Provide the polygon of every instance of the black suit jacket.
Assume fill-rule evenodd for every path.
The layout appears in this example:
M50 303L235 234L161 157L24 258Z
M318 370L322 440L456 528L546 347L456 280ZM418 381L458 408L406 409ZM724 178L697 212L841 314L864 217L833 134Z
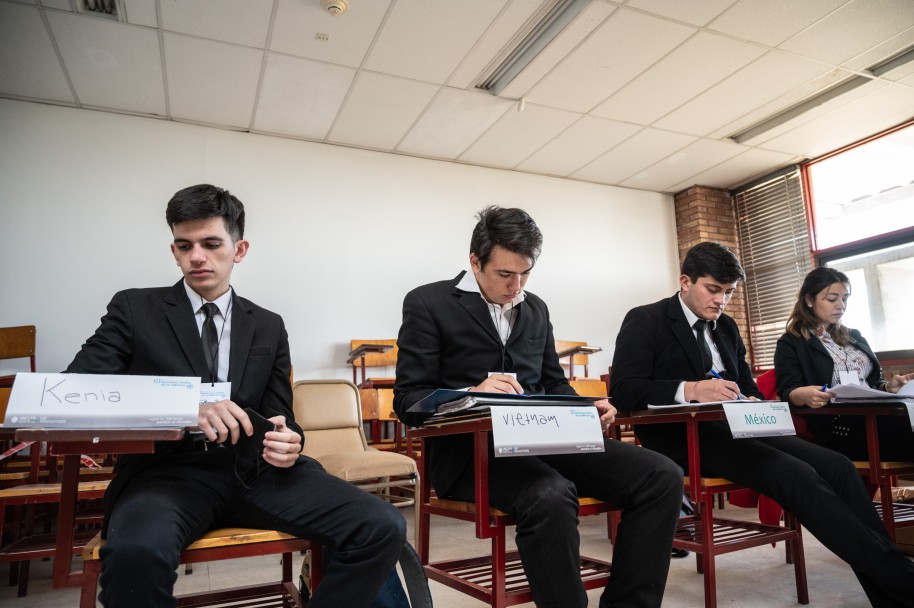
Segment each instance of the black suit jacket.
M613 404L622 411L645 409L650 404L656 405L673 404L679 384L685 381L700 381L706 378L698 343L680 305L678 293L669 298L630 310L624 319L616 341L610 390ZM719 318L712 334L726 370L722 377L737 383L743 395L763 398L752 377L751 370L745 359L746 351L737 327L732 318L724 314ZM635 431L648 448L661 444L665 447L660 450L679 462L680 451L685 448L685 435L680 425L639 425Z
M774 361L778 392L782 399L788 400L791 391L803 386L832 384L835 362L817 336L806 339L786 333L777 342ZM877 387L884 381L879 361L867 342L857 330L850 329L851 344L862 352L871 360L872 369L865 382L871 387ZM818 443L823 444L827 443L831 434L832 416L809 416L807 419L809 428Z
M126 290L115 294L94 335L87 340L66 371L72 373L184 376L206 377L208 373L193 309L181 280L170 287ZM288 338L281 317L235 294L231 306L231 346L228 378L232 385L231 399L241 407L250 407L268 418L277 415L285 415L287 427L303 434L294 420L290 379L290 360ZM117 473L106 494L106 507L110 510L122 489L138 471L154 465L168 455L177 455L192 464L199 453L192 449L190 437L180 442L160 442L152 455L124 455L118 458Z
M552 328L547 307L540 298L527 291L525 300L519 305L508 343L503 347L487 305L478 293L464 292L456 287L462 277L463 272L454 279L421 286L406 295L403 306L403 321L399 332L394 407L400 419L413 426L419 426L425 417L406 410L438 388L461 389L475 386L487 378L489 372L514 372L527 394L575 394L563 372L556 354ZM441 496L445 495L453 482L467 466L472 466L472 436L462 435L439 438L429 444L432 483Z

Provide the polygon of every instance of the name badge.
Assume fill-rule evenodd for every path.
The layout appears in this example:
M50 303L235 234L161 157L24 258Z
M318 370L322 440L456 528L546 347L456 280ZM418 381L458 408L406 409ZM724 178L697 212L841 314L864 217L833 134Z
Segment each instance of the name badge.
M231 382L219 382L215 383L203 382L200 387L200 405L214 403L223 400L229 400L231 393Z
M197 425L200 390L200 379L196 377L177 377L41 373L17 373L3 425L12 427L69 428L97 429L104 428L179 428Z
M855 385L859 386L860 382L859 377L856 371L839 371L840 384L845 385Z
M784 402L756 402L748 400L722 403L733 438L742 438L793 435L796 433L788 404Z
M590 452L604 452L604 447L601 425L596 407L590 406L534 406L494 405L490 407L495 457L503 457Z

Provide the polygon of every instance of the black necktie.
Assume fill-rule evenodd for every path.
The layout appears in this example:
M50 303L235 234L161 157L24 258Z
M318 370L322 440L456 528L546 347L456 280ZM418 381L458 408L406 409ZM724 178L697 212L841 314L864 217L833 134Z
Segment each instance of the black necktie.
M212 383L217 380L218 364L217 356L218 350L218 339L214 320L214 316L218 311L217 305L213 303L205 303L202 307L205 317L202 328L201 337L205 360L209 371Z
M696 330L697 334L696 338L699 346L702 357L702 362L703 368L706 372L711 370L713 366L713 362L710 348L707 342L705 334L705 329L708 323L705 319L699 319L691 326Z

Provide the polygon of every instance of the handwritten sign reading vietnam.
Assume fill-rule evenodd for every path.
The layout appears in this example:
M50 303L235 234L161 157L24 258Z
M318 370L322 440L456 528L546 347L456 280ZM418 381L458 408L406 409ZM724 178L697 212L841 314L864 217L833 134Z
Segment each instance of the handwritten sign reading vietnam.
M499 405L490 407L496 457L503 457L604 451L602 431L597 410L592 406L529 406Z
M14 382L4 423L8 427L72 428L152 428L196 426L200 391L200 379L195 377L176 377L75 374L18 373Z

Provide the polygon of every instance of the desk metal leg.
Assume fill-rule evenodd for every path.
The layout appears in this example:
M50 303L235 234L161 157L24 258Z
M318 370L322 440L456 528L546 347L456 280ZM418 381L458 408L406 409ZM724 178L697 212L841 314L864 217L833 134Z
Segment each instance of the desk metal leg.
M82 581L82 572L71 574L72 560L72 549L74 541L74 535L75 515L79 477L80 455L73 454L64 456L64 464L61 485L61 498L59 506L56 553L53 566L53 588L80 586Z

